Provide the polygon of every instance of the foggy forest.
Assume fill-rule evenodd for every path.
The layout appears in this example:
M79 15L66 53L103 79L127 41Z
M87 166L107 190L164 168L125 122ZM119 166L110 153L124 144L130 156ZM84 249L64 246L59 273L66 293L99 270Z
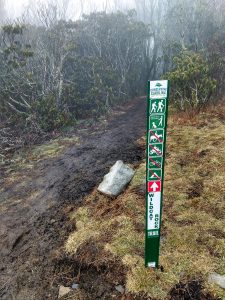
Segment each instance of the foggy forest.
M209 1L205 0L187 1L183 0L163 1L135 1L131 10L120 10L119 1L115 1L112 9L108 10L109 4L105 2L105 11L96 10L88 14L82 14L82 2L78 3L80 17L74 21L67 18L70 1L68 0L57 4L53 1L28 6L21 17L10 21L4 8L4 1L1 1L0 16L2 21L0 45L0 71L0 116L1 128L16 126L19 132L33 132L34 136L76 123L77 120L88 117L96 118L103 114L116 104L127 101L133 97L145 93L147 80L161 78L171 79L173 83L173 100L180 109L198 109L210 102L216 102L221 96L224 83L224 14L225 6L222 0Z
M225 170L225 94L225 0L49 0L44 1L26 0L0 0L0 299L5 300L98 300L225 300L225 197L224 192ZM150 96L151 81L166 84L166 97L153 101ZM115 174L117 185L123 185L117 194L107 193L100 189L105 181L111 184ZM149 265L144 265L145 255L159 255L159 263L150 261ZM148 241L152 242L157 237L159 252L145 247ZM147 228L151 220L157 230ZM123 171L128 178L121 178Z

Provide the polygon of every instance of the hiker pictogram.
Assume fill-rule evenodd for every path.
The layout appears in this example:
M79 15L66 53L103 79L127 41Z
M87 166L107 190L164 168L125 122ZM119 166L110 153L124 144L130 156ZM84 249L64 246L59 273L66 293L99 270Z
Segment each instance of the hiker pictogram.
M150 110L150 114L159 113L164 113L165 111L166 106L165 99L155 99L157 100L152 100L151 103Z
M163 100L160 100L158 104L157 112L158 112L162 113L165 106L163 103Z
M156 113L157 109L157 105L156 102L153 102L151 108L151 113Z
M163 125L163 122L164 116L160 116L158 126L159 127Z

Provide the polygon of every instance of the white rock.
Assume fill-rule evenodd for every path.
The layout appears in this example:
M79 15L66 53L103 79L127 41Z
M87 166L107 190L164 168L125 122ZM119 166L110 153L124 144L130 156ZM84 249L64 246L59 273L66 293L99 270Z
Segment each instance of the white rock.
M75 284L72 284L71 288L72 286L72 289L78 289L79 288L79 284L73 283Z
M99 185L98 190L99 191L109 196L116 196L120 194L133 177L135 173L133 169L126 165L121 161L117 161L111 168L109 173L105 175L103 180L101 184Z
M208 279L210 283L214 283L218 285L220 287L224 289L225 289L225 275L220 275L216 273L211 273L208 278Z
M122 294L126 291L125 290L123 286L121 285L119 285L115 287L116 290Z
M58 298L64 297L63 296L68 294L71 290L71 288L62 286L60 286L59 289Z

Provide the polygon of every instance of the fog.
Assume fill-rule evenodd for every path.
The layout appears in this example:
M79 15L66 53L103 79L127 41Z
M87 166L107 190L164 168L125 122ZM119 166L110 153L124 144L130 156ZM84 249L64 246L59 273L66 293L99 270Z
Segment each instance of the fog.
M5 13L8 19L9 18L16 18L21 16L24 10L28 4L28 0L9 0L5 1Z
M18 0L0 0L0 20L7 25L2 26L0 32L0 118L6 122L9 119L19 123L26 129L30 126L37 131L50 131L88 116L97 118L114 106L146 92L146 83L149 79L170 78L177 81L176 105L183 110L187 107L198 107L219 97L224 86L224 23L225 7L224 0L150 0L95 0L50 0L46 1ZM177 64L178 72L172 73ZM182 85L179 77L183 76ZM136 10L129 11L132 7Z
M66 19L76 20L80 18L84 14L88 14L95 11L105 11L109 12L110 11L121 10L125 11L129 9L135 8L135 4L133 0L128 1L124 0L116 0L112 1L106 0L96 0L92 1L88 0L82 0L77 1L67 0L55 1L51 0L47 1L41 0L36 1L26 0L6 0L4 5L5 9L5 19L14 19L19 18L25 14L28 9L36 7L38 8L40 5L50 3L56 5L60 7L65 6L67 7L66 15Z

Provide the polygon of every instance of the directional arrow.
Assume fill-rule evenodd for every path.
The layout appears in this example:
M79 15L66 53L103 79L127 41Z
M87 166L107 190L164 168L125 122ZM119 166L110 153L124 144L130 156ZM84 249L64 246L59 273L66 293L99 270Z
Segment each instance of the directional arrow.
M155 181L149 181L148 184L148 192L160 192L161 190L161 181L159 180Z
M156 192L159 186L158 187L157 183L154 182L151 186L150 188L154 191L152 192Z

